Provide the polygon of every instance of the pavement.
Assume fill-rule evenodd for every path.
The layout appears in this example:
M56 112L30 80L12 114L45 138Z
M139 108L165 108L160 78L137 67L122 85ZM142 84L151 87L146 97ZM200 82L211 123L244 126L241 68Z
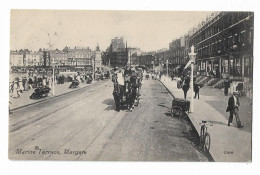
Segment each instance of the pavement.
M76 88L72 89L68 88L70 86L71 82L66 82L63 84L55 84L54 87L54 94L56 95L53 95L53 87L54 86L50 85L51 90L48 95L49 96L39 99L30 99L29 96L33 93L34 89L30 89L27 91L22 91L24 92L20 93L20 97L14 98L13 96L12 98L12 93L9 93L9 102L12 102L10 103L9 104L10 110L11 110L25 106L39 102L57 96L70 92L86 87L98 82L99 81L92 81L91 84L80 83L78 88Z
M189 114L189 117L192 122L198 133L200 133L200 124L202 120L206 120L208 123L214 126L208 126L208 131L211 138L211 142L210 153L215 161L220 162L251 162L252 160L252 104L252 100L245 97L240 97L240 104L239 113L241 121L245 128L237 128L235 117L231 126L227 126L229 114L225 112L228 102L228 98L232 95L224 96L223 90L221 90L206 86L200 89L200 99L194 99L194 112ZM162 75L161 81L173 95L177 98L184 98L183 90L177 88L177 80L171 80L171 78ZM187 100L191 100L191 90L188 90ZM193 93L192 97L195 95Z
M112 81L102 81L87 88L83 88L65 95L22 108L15 110L9 116L9 158L17 160L78 160L101 161L201 161L205 162L210 161L207 155L199 150L193 140L197 135L190 122L184 119L172 117L169 112L171 105L172 97L160 82L156 80L144 80L141 92L140 104L134 108L132 112L126 110L116 111L112 93L113 89L113 85Z

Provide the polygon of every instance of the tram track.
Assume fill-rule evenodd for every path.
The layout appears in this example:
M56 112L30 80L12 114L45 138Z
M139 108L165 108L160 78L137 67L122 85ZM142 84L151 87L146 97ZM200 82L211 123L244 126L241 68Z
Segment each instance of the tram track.
M18 115L18 117L14 117L13 115L8 116L10 117L9 121L10 120L13 118L15 118L16 123L12 123L12 121L10 121L9 130L10 133L14 132L18 130L31 123L35 122L44 118L58 111L70 106L71 105L76 101L79 102L86 98L91 96L95 94L99 89L104 88L103 83L101 86L97 87L90 92L82 96L78 95L69 100L66 100L63 104L61 99L57 107L55 104L54 106L48 105L49 110L45 108L44 112L40 111L37 111L37 108L35 113L29 114L29 117L24 118L20 120L18 120L16 119L20 116L19 115L23 116L23 114L24 113L20 112L20 115L18 111L17 110L16 115ZM54 102L64 97L65 96L60 96L55 99L49 99L52 101L44 101L40 104ZM32 108L35 106L28 106L26 107L18 109L21 110L30 111L30 108ZM75 91L71 91L74 92L75 94ZM79 89L82 90L84 89Z

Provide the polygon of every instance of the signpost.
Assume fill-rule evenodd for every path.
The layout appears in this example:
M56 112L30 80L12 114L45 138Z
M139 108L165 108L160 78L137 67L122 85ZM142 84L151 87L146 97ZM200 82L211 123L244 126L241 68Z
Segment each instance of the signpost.
M191 49L191 53L188 53L189 57L190 57L191 67L191 77L190 81L191 87L191 100L190 111L193 112L194 112L193 107L193 88L194 90L193 85L193 72L195 60L195 58L197 54L198 53L194 53L194 47L192 44Z

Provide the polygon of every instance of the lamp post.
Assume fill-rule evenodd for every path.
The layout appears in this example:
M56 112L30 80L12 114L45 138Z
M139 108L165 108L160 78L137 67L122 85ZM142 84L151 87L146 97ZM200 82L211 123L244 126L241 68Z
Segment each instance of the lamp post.
M95 82L95 59L93 57L92 61L93 67L93 79Z
M166 68L167 78L168 76L168 58L166 61Z
M190 58L191 66L191 77L190 81L191 87L191 100L190 111L193 112L194 112L193 107L193 88L194 90L193 85L193 72L195 60L195 58L197 54L198 53L194 53L194 47L192 44L191 48L191 52L189 53L188 54Z
M55 72L55 64L56 64L54 60L54 58L51 64L53 68L53 83L52 81L53 89L52 87L53 91L53 97L55 94L55 85L54 87L55 83L55 74L54 76Z

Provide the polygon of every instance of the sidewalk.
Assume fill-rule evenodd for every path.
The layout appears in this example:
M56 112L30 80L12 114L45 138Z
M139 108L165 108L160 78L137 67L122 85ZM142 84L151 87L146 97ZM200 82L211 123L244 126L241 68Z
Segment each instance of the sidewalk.
M46 100L46 99L54 97L52 87L52 85L50 86L51 90L48 95L49 96L44 98L38 99L30 99L29 96L33 93L34 89L30 89L27 91L23 91L23 93L20 93L20 97L16 98L11 97L12 94L9 93L9 100L11 103L10 105L9 103L10 109L10 110L21 107L27 105L35 103L41 101ZM71 83L72 82L67 82L63 84L55 84L55 96L56 96L69 92L76 90L80 88L86 87L97 82L98 81L93 82L92 80L91 84L84 84L80 83L78 88L72 89L68 88Z
M240 104L239 113L241 121L245 128L237 128L236 122L234 117L233 121L233 125L227 126L229 114L225 112L228 102L228 98L232 95L226 96L225 97L223 91L209 87L204 87L200 89L200 99L194 99L194 112L189 114L189 117L199 134L200 132L200 124L202 120L206 120L214 126L208 126L208 131L210 134L211 139L211 143L210 152L215 161L220 162L248 162L252 161L251 155L251 151L252 143L251 145L252 133L252 101L245 97L240 97ZM177 89L177 81L166 77L162 75L161 81L171 92L176 98L184 98L184 95L182 89ZM187 100L191 100L191 89L189 89L187 96Z

